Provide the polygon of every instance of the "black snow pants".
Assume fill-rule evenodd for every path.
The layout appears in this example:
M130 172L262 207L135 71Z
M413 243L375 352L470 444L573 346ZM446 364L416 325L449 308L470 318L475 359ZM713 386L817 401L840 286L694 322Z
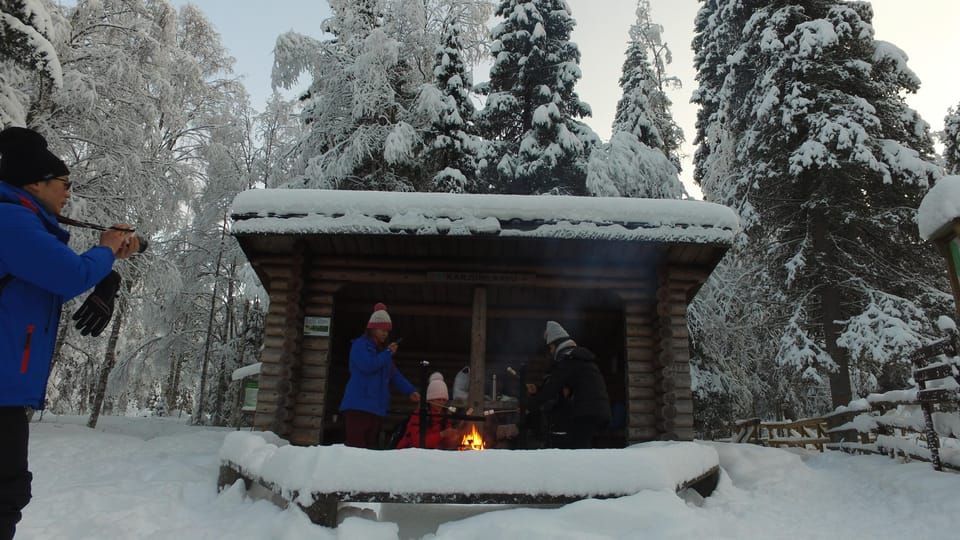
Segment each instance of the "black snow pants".
M28 451L29 423L25 407L0 407L0 540L13 540L16 526L21 517L21 511L31 499L31 487L32 475L28 469Z

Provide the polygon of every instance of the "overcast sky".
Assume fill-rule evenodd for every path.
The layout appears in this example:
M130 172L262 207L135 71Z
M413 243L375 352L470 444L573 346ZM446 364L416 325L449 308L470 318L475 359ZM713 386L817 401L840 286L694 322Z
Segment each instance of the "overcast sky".
M935 130L941 130L948 108L960 104L960 78L956 65L956 56L960 50L960 3L956 0L873 0L875 37L900 47L909 57L909 66L922 80L919 93L908 97L908 101ZM319 24L331 13L324 0L272 0L266 10L260 0L194 0L190 2L201 8L221 34L225 45L237 60L236 71L244 76L255 107L261 108L269 95L273 45L278 34L291 30L320 38ZM593 108L593 117L585 120L605 141L610 135L610 128L620 92L618 84L629 28L635 19L636 0L567 0L578 24L572 37L582 52L581 68L583 76L577 88L580 97ZM683 88L671 94L674 117L684 130L687 140L683 150L688 156L681 176L693 196L700 198L700 190L691 182L694 129L696 110L688 101L695 85L691 46L695 14L700 4L697 0L651 0L653 20L665 27L664 38L674 54L669 72L682 80ZM488 76L485 67L477 70L474 81L485 80ZM188 0L173 0L176 5L186 4Z

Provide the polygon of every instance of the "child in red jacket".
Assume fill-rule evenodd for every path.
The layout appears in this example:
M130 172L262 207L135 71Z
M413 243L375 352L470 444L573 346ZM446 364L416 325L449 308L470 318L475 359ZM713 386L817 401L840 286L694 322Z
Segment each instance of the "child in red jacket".
M425 448L454 450L458 448L460 441L460 431L455 422L447 418L447 404L449 400L448 388L441 373L435 372L430 377L426 395L428 406L428 414L425 418ZM404 435L397 445L398 449L420 447L421 415L418 409L409 418Z

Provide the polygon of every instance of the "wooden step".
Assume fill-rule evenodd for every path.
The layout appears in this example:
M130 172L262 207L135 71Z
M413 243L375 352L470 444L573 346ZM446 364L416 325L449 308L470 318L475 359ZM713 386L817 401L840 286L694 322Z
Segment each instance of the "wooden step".
M913 377L916 382L928 381L955 376L954 365L943 363L942 364L930 366L918 369L913 372Z
M958 393L958 389L953 388L951 389L927 389L919 391L917 397L920 402L928 402L932 403L939 402L947 402L957 400L960 398L960 393Z
M911 362L916 365L924 360L933 358L943 354L947 354L955 356L957 353L955 345L951 339L947 338L932 343L919 348L912 353L910 357Z

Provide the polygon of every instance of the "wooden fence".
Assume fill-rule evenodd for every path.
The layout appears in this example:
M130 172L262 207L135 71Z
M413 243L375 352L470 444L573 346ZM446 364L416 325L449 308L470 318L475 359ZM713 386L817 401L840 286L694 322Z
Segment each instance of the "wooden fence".
M775 447L812 447L822 451L826 448L855 453L868 453L886 455L895 458L930 462L935 470L949 469L960 471L960 356L960 341L954 331L949 337L920 348L910 356L916 388L871 395L823 417L787 422L762 421L758 418L736 421L730 428L730 442L743 442Z
M831 439L827 433L827 422L822 418L817 418L794 421L779 422L775 421L762 421L758 418L736 421L730 428L731 434L730 442L742 442L758 444L773 447L811 447L822 452Z

